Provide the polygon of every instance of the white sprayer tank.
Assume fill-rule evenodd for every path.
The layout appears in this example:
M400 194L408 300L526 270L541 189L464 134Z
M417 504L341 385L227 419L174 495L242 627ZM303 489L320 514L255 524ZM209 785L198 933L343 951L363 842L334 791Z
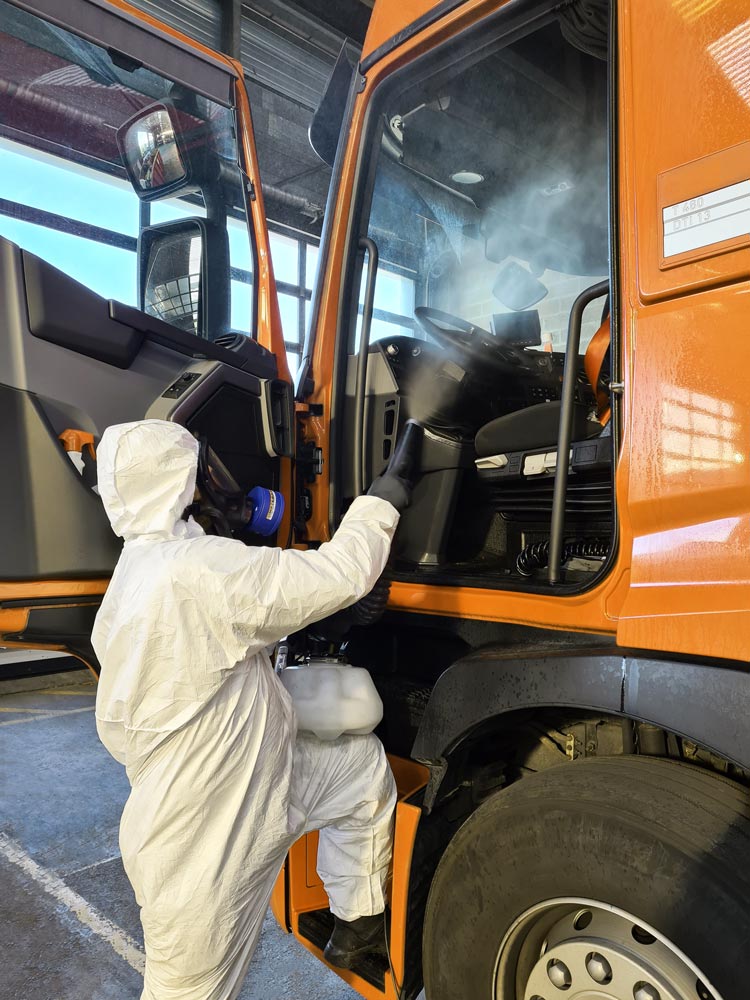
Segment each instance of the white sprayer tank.
M279 671L279 678L290 695L297 715L299 731L313 732L321 740L333 740L343 734L361 735L372 732L383 717L383 705L368 670L350 665L344 660L333 658L317 658L300 665L288 666Z

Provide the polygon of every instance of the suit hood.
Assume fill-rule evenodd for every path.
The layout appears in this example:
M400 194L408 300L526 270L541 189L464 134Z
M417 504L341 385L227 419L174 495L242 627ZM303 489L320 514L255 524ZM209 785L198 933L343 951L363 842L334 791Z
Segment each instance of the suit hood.
M97 450L97 471L99 492L114 532L126 541L143 536L153 536L164 539L188 537L204 533L195 522L182 520L182 513L192 501L196 484L199 444L189 431L177 424L159 420L145 420L111 426L104 432Z

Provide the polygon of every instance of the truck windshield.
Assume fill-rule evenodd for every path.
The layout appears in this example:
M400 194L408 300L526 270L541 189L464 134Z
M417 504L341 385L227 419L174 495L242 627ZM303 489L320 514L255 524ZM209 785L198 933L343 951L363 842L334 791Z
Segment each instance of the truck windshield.
M382 107L367 231L380 253L371 340L399 334L425 335L413 318L414 308L428 305L490 331L495 315L537 309L544 340L563 350L570 308L578 293L608 273L607 120L607 53L586 52L566 28L564 21L556 19L508 46L488 45L458 59L449 67L389 93ZM596 330L601 318L601 305L584 326L583 346Z
M253 288L253 252L239 168L233 111L141 66L120 53L105 49L0 0L0 235L43 258L102 296L141 307L138 283L138 237L145 227L171 220L199 217L224 231L228 241L231 273L213 277L211 288L227 299L225 312L230 330L252 336L254 325ZM211 165L201 182L160 200L141 202L127 178L117 140L117 131L141 110L161 101L179 108L183 120L191 122L191 154ZM160 318L211 339L229 331L201 329L176 310L164 310Z

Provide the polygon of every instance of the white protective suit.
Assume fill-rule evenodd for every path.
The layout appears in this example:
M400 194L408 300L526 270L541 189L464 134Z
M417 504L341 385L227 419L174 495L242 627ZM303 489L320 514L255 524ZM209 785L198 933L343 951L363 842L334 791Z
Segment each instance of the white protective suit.
M381 743L373 736L344 736L328 744L303 734L295 740L296 722L289 698L274 672L265 648L293 631L351 604L369 591L384 568L399 514L388 502L368 496L355 500L332 541L308 552L246 546L237 540L205 535L198 523L180 520L194 493L198 445L188 431L178 425L153 420L109 427L98 449L99 490L113 528L126 542L94 625L93 645L102 667L96 710L98 732L106 748L126 767L131 789L119 829L123 862L140 906L147 953L142 1000L226 1000L237 997L255 947L273 885L290 844L305 831L321 828L318 868L335 914L346 920L383 911L396 788Z

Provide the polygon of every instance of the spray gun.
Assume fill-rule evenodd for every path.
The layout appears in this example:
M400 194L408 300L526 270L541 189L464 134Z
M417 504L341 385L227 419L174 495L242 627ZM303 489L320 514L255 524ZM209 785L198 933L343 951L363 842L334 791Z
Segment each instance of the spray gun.
M402 480L411 488L417 475L424 428L422 423L414 419L410 419L406 423L384 473Z
M306 639L308 648L312 645L317 651L329 653L336 647L340 647L346 635L352 627L372 625L382 617L388 603L390 588L389 574L387 567L370 592L350 607L327 618L308 629ZM396 481L395 487L401 484L405 494L409 493L419 474L419 464L424 428L419 421L411 419L406 423L388 463L379 479L391 478Z

